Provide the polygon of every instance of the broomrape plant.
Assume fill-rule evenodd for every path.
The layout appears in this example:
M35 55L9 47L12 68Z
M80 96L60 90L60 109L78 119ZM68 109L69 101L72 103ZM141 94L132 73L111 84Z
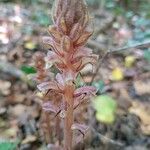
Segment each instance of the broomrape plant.
M57 118L60 113L63 118L64 124L64 150L72 150L73 130L75 129L80 131L84 135L87 129L87 127L83 125L74 122L74 111L83 101L88 99L96 93L96 88L91 86L84 86L79 88L75 85L77 77L82 69L88 64L95 64L97 60L97 55L93 54L91 49L84 47L88 39L92 34L92 32L88 31L87 27L89 23L89 17L86 4L84 0L55 0L54 8L52 18L53 16L53 24L48 29L50 37L44 37L43 41L50 49L47 54L47 57L42 54L38 53L34 58L37 70L37 78L39 82L38 88L45 96L51 91L60 96L58 103L51 99L50 93L49 96L49 100L43 101L42 107L45 112L50 112L54 114ZM54 80L50 80L49 69L45 68L45 64L50 64L55 66L60 72L56 75Z

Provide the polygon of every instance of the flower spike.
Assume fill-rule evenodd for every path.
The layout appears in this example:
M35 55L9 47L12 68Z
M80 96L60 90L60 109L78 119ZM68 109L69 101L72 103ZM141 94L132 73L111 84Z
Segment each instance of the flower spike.
M53 17L53 25L49 26L48 30L49 36L43 38L43 41L49 49L48 53L44 59L40 59L41 64L37 65L38 71L39 76L43 78L38 83L37 88L42 92L43 92L45 97L48 97L48 101L44 101L42 107L44 111L54 113L57 118L59 113L64 121L64 150L72 150L72 137L73 139L72 129L76 129L84 136L88 128L84 125L74 123L74 110L81 105L84 101L89 99L96 94L97 91L95 87L91 86L84 86L79 88L75 85L77 76L78 76L83 68L88 64L95 65L97 61L98 57L97 55L93 54L93 51L85 46L88 40L91 36L92 32L88 30L89 18L88 10L86 5L85 0L55 0L52 17ZM60 72L56 74L55 78L51 78L50 80L47 80L47 73L52 65ZM56 95L59 95L59 100L55 101ZM51 98L51 92L56 93ZM44 66L48 66L45 70Z

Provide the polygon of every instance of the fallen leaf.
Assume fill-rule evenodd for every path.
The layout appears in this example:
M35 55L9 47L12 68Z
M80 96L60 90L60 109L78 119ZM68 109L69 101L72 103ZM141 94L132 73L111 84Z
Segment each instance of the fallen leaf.
M112 72L112 80L116 81L120 81L123 80L124 76L123 71L119 68L115 68Z
M2 128L6 126L7 122L4 120L0 118L0 128Z
M145 125L141 125L142 132L146 135L150 135L150 125L144 126Z
M28 135L22 142L22 144L32 143L32 142L36 141L37 137L33 135Z
M115 114L117 106L116 101L111 97L107 95L100 95L102 96L98 96L94 99L93 104L94 107L96 111L96 118L98 121L102 121L101 122L110 124L114 122L115 118Z
M149 118L150 114L150 107L148 104L147 106L147 102L145 105L143 101L143 103L139 102L135 101L137 102L133 102L132 105L132 106L129 110L130 112L135 114L135 115L139 116L141 120L144 125L150 125L150 116Z
M146 81L138 80L134 82L134 87L136 91L136 93L140 94L138 95L148 94L150 91L150 81L149 80L145 82Z
M125 58L125 62L124 63L125 67L129 68L132 67L135 62L136 58L133 56L126 56Z
M7 95L11 94L10 93L11 82L7 81L0 80L0 93L1 93L6 96Z
M148 103L141 102L135 101L132 103L132 106L129 110L129 112L134 114L138 116L140 119L142 123L141 126L141 130L142 128L143 133L146 133L146 135L150 135L150 116L149 118L150 114L150 105L149 107Z
M11 137L16 138L17 137L18 129L17 127L12 127L8 129L3 132L4 136L7 138L13 138Z
M25 43L24 46L26 49L32 50L36 48L36 44L31 41L29 41Z
M26 106L21 104L17 104L19 105L15 105L14 107L11 107L9 111L10 115L14 115L14 116L18 117L25 113L26 111Z
M13 100L14 103L21 103L25 100L26 96L25 94L22 94L18 92L17 91L14 95Z

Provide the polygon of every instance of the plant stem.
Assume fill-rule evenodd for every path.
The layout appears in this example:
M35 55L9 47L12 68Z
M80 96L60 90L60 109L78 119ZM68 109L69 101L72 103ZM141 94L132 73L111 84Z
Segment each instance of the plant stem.
M65 143L64 147L65 145L65 150L72 150L72 142L73 134L71 128L71 127L73 123L73 111L72 107L68 106L67 109L65 120L64 136Z
M48 140L49 138L48 144L52 142L52 131L50 121L50 115L47 113L45 113L46 119L47 128Z
M60 124L60 119L57 115L56 120L56 135L58 139L59 145L61 145L61 136L60 131L61 133Z
M73 134L71 127L72 127L74 121L73 110L73 99L74 87L73 83L69 82L70 83L66 85L64 97L67 103L66 106L67 104L66 109L66 114L64 122L64 150L72 150L72 146Z

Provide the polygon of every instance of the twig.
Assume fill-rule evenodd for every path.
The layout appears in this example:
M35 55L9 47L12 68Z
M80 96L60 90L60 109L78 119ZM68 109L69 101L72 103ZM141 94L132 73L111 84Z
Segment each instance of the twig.
M150 46L150 41L145 41L147 42L135 44L130 46L120 47L122 48L111 49L106 52L110 53L115 53L129 49L137 48L141 48ZM100 43L93 41L95 40L89 40L88 43L90 46L93 46L99 49L100 50L106 50L106 46L102 44L98 44Z
M95 47L100 50L104 50L102 51L106 50L106 46L103 44L101 44L93 40L88 40L88 45L94 47Z
M95 78L99 70L99 69L101 66L105 58L107 57L108 53L107 51L101 59L99 56L98 64L96 68L96 70L92 77L90 84L91 85Z
M136 44L129 46L127 46L120 48L112 50L109 50L108 53L114 53L122 51L129 49L138 48L142 48L150 46L150 41L147 41L147 42Z
M99 138L108 143L110 143L114 145L119 145L117 146L123 147L124 145L125 144L117 141L114 141L114 140L107 137L98 132L93 128L92 129L92 130Z
M101 67L101 65L106 57L109 55L107 54L114 53L118 53L123 51L132 49L137 48L142 48L150 46L150 41L147 41L147 42L136 44L135 44L131 46L127 46L120 48L111 50L111 49L107 51L101 59L99 57L99 61L95 72L92 77L92 78L90 83L91 85L94 80L98 72L100 67ZM101 50L103 49L104 51L104 49L103 45L101 45L98 43L94 41L90 40L89 43L89 45L94 46Z
M118 142L119 141L114 141L114 140L107 137L103 135L98 132L97 133L98 137L101 139L102 139L108 143L112 143L110 144L121 146L121 147L124 146L124 143Z

